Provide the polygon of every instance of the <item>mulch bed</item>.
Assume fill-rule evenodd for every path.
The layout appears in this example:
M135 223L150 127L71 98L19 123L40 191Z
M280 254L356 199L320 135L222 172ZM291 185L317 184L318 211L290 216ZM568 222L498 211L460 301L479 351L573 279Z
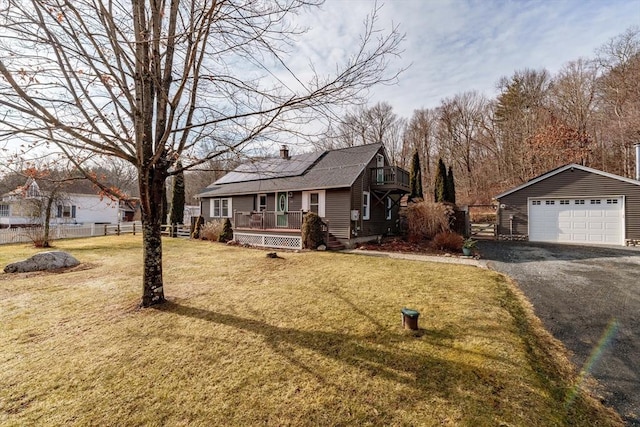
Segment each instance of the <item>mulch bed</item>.
M358 245L358 249L390 252L411 253L415 253L431 255L442 255L447 253L447 252L432 248L429 241L425 241L413 243L398 237L390 237L388 238L383 238L380 243L372 242L365 243Z

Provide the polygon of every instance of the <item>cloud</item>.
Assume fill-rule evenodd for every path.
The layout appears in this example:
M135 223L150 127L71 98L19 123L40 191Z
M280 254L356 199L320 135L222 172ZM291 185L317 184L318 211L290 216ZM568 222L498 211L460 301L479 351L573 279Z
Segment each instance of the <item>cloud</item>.
M401 77L398 85L377 87L372 92L372 102L388 101L399 115L409 118L415 108L438 106L442 99L466 91L477 90L490 97L495 96L497 80L523 68L546 69L555 74L566 62L583 57L593 57L595 49L633 25L640 23L640 0L585 1L573 0L539 1L404 0L386 2L380 9L380 26L388 29L396 23L406 35L403 57L391 65L399 68L412 65ZM315 10L300 17L298 22L311 28L296 46L294 62L301 70L309 59L328 73L335 64L346 59L358 42L363 28L362 22L373 7L373 2L361 0L328 0L321 11Z

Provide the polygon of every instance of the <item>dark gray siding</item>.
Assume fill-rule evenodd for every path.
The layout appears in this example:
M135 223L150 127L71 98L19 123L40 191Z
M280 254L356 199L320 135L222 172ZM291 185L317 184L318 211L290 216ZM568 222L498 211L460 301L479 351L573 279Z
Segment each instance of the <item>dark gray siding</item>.
M379 200L371 189L371 168L377 167L377 160L375 155L355 183L361 185L354 185L353 190L353 203L358 206L353 208L361 211L360 230L357 237L362 237L382 235L395 230L395 221L398 217L398 207L394 208L395 215L393 215L391 220L386 220L386 200L383 196L384 192L377 193L383 200ZM362 220L362 191L370 191L370 220ZM389 166L388 161L385 155L385 166ZM379 153L384 154L384 150L380 149Z
M350 239L350 212L351 208L350 203L351 191L347 188L343 189L327 190L325 196L325 219L329 221L329 231L336 237L342 239Z
M201 199L201 215L207 222L210 218L210 199Z
M232 196L232 209L236 211L247 212L254 210L254 202L255 196L251 195L244 195L240 196Z
M288 197L288 210L291 211L298 211L302 210L302 192L293 192L291 197Z
M528 235L528 198L534 197L545 197L552 198L556 197L579 198L614 196L620 195L625 196L625 215L626 239L640 239L640 186L601 175L577 169L571 170L569 169L499 199L499 204L504 204L506 208L500 208L498 218L498 235L509 235L509 216L514 215L513 228L513 234Z

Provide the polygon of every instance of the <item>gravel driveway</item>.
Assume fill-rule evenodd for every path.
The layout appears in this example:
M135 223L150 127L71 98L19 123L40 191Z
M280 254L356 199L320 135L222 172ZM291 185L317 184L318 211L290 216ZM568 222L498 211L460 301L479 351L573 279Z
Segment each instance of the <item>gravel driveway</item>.
M600 383L601 389L597 390L607 405L614 407L630 426L640 426L640 248L591 247L520 242L501 242L481 241L479 245L479 251L490 267L515 279L534 307L547 329L573 353L572 360L579 368L587 369Z

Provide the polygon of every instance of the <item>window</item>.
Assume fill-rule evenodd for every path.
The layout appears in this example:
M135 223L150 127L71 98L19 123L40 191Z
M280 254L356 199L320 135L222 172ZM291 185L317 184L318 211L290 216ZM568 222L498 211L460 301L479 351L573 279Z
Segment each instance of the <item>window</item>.
M380 153L376 155L376 157L377 177L376 178L377 183L380 184L384 183L385 179L384 172L384 156Z
M319 214L319 194L317 193L311 193L310 195L309 210L311 212L315 212L313 213Z
M579 205L583 205L585 204L585 200L581 199L579 199L574 201L574 204Z
M533 200L532 203L532 205L541 205L541 201L539 200Z
M278 198L278 204L277 211L280 212L285 212L288 210L287 195L286 193L279 193Z
M601 204L601 200L599 199L591 199L590 202L590 204Z
M217 199L211 199L210 212L210 216L214 218L230 218L232 213L232 207L231 198L219 198Z
M607 199L606 203L609 204L616 204L618 203L618 199Z
M305 212L313 212L324 219L325 216L326 190L315 190L313 191L302 191L302 210Z
M6 217L10 216L9 204L0 204L0 217Z
M257 210L260 212L267 210L267 195L265 194L259 194L257 197L258 202L257 205Z
M545 205L555 205L555 201L553 200L546 200L545 203Z
M392 219L392 215L393 201L391 198L392 197L387 197L386 202L386 220L390 220Z
M569 200L560 200L560 205L569 205L570 201L569 203Z
M74 205L68 206L70 205L57 205L57 218L76 218L76 206Z
M362 218L364 220L369 220L370 216L370 193L364 190L363 195Z

